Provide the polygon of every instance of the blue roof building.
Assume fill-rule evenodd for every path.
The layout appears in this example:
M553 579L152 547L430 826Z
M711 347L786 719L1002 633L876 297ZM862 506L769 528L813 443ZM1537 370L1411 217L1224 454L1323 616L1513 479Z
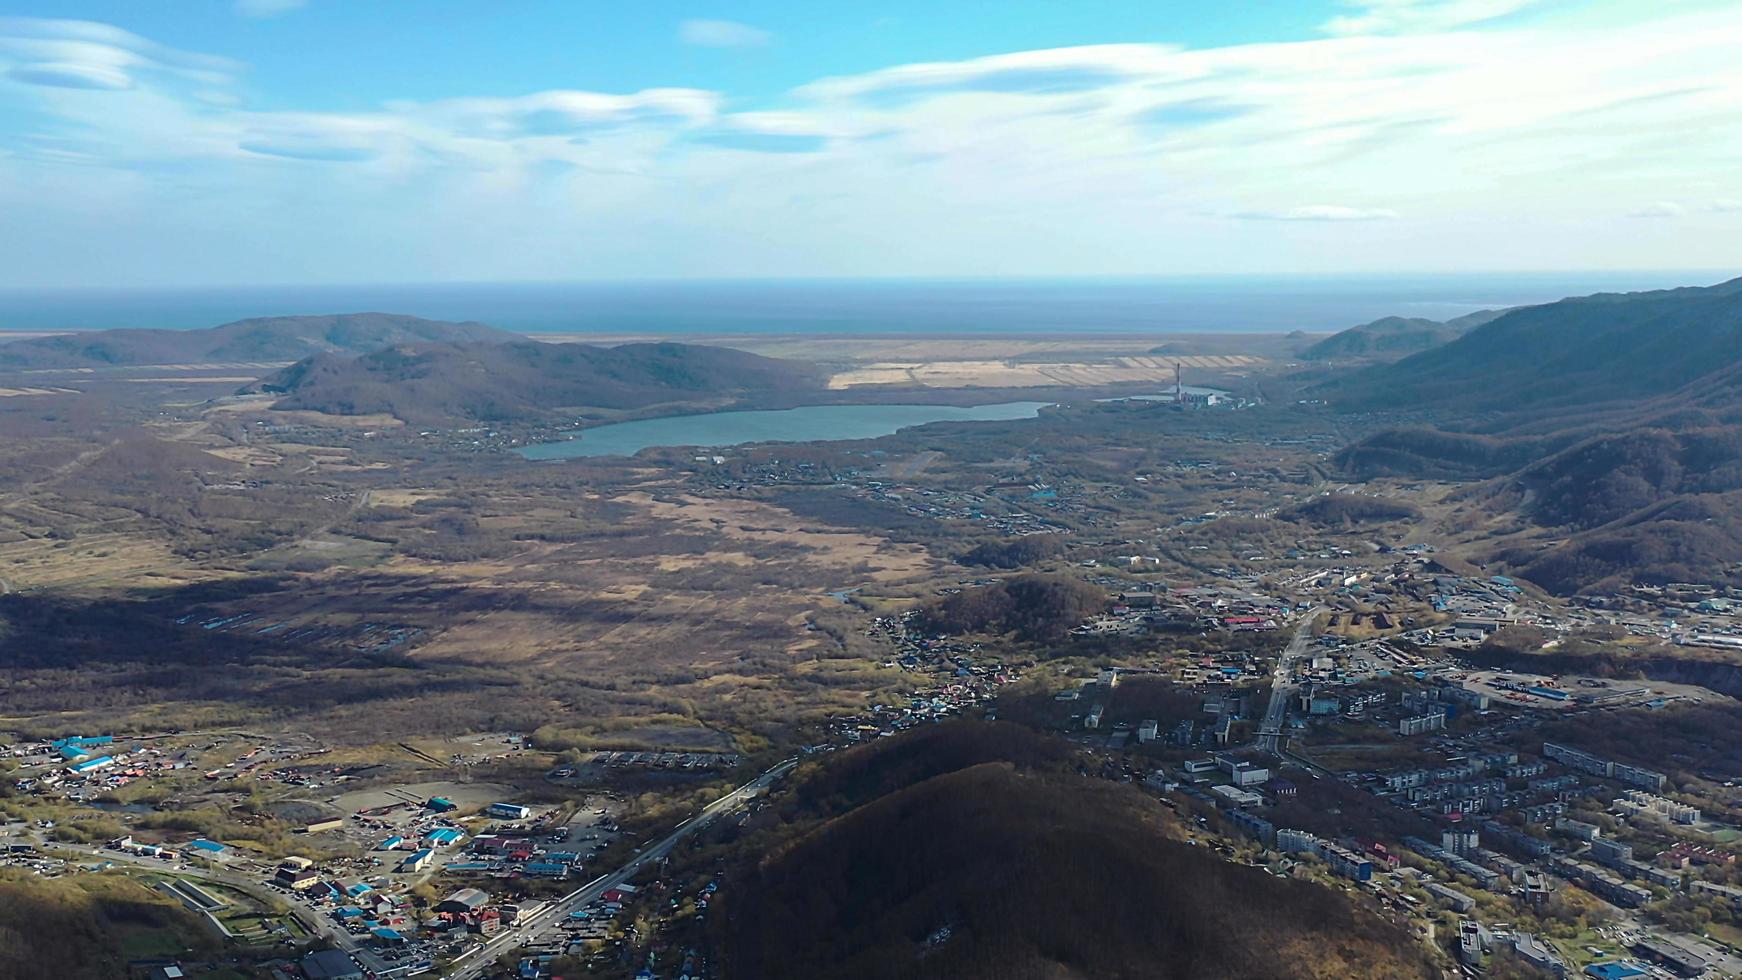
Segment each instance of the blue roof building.
M426 837L427 842L436 846L444 846L455 843L465 835L462 831L452 828L439 828L430 832Z
M74 773L85 773L111 765L115 762L114 757L105 755L100 757L89 759L76 763L71 767Z
M1585 973L1597 980L1626 980L1647 975L1645 970L1628 963L1620 962L1594 964L1586 967Z
M189 843L188 847L197 850L213 854L220 854L226 852L228 849L226 845L206 839L200 838Z

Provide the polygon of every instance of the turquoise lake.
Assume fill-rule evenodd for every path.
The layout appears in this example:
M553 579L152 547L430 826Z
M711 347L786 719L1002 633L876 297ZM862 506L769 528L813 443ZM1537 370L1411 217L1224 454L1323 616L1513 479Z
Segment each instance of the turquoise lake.
M760 442L802 442L864 439L888 435L907 427L942 421L1001 421L1036 417L1050 402L1024 401L968 407L932 405L830 405L766 411L738 411L674 416L610 424L580 431L575 439L532 445L519 450L527 459L542 460L617 455L629 456L649 447L689 447L715 449Z

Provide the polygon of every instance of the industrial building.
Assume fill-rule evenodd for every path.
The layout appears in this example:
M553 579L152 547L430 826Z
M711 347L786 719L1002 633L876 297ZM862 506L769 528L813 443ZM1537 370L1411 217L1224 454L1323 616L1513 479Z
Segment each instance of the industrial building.
M436 912L473 913L489 903L489 895L478 888L460 888L434 907Z
M310 952L303 957L300 964L304 973L311 980L363 980L365 973L347 953L336 949Z

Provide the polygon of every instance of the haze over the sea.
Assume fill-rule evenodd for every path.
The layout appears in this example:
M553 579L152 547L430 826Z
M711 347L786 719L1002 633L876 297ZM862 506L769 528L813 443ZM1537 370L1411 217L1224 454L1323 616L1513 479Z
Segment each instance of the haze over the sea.
M197 328L258 316L380 311L451 320L476 320L517 331L612 334L1050 334L1083 335L1123 333L1329 331L1391 315L1445 319L1486 308L1546 302L1570 295L1706 284L1736 275L1720 271L1607 272L1117 279L923 279L668 281L281 286L193 289L0 290L0 330L54 330L128 327Z

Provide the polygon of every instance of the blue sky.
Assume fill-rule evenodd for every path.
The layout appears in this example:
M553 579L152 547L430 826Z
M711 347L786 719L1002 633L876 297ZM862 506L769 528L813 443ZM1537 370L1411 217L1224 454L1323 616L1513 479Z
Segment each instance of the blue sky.
M1146 275L1702 267L1742 264L1742 4L1687 0L1283 0L1215 5L1177 0L817 3L361 2L354 0L205 0L30 3L0 1L0 223L0 286L173 285L383 281L901 275Z

